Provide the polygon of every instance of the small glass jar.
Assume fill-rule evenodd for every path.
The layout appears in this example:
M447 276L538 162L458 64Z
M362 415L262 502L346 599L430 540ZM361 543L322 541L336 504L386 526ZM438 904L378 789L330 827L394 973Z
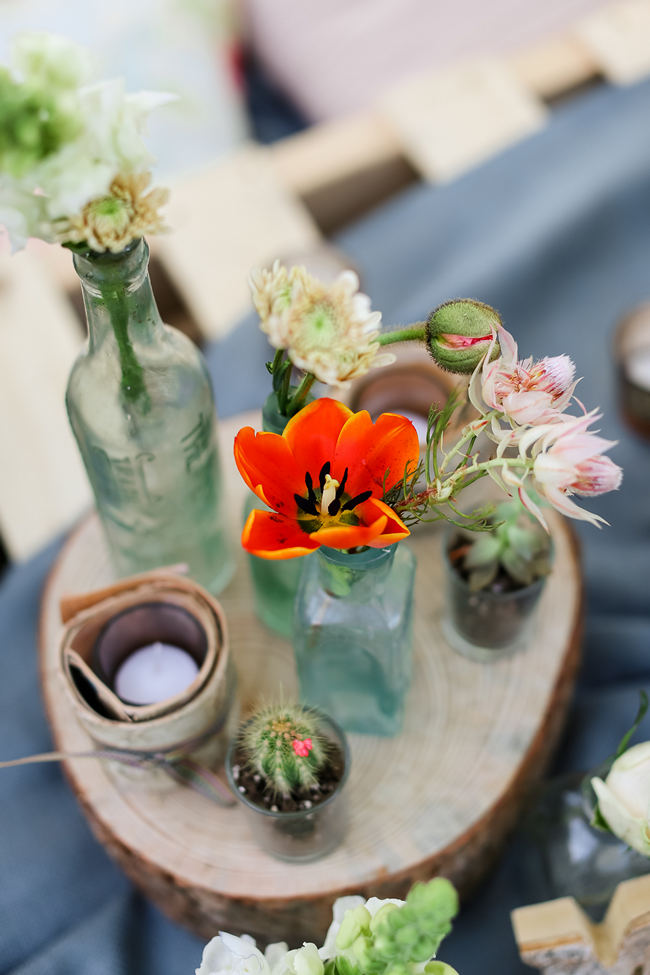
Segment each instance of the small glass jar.
M447 533L444 543L443 558L446 588L445 611L442 621L443 632L450 646L459 653L474 660L488 662L514 653L526 647L531 629L535 611L546 581L544 577L527 586L502 592L485 589L473 590L450 561L449 550L456 529Z
M302 703L319 707L333 715L347 731L387 736L391 736L401 731L405 709L405 700L411 678L413 595L415 557L406 546L394 544L383 548L369 548L355 553L322 547L304 566L295 606L293 640Z
M259 846L270 855L285 862L307 863L324 857L338 847L344 837L347 824L346 796L343 792L350 770L350 751L344 732L335 721L325 714L319 713L319 732L336 745L343 759L343 772L335 789L327 799L310 807L290 812L278 811L258 805L241 792L237 780L236 757L240 735L236 736L230 744L226 760L226 774L232 792L241 803L253 834Z
M308 556L283 560L277 559L266 559L247 553L247 557L252 579L255 611L260 620L267 626L288 639L291 635L295 598L302 570L302 563ZM276 394L272 393L265 401L262 416L262 431L282 434L288 419L279 412ZM244 506L243 521L246 521L252 510L265 507L262 501L251 493L247 498ZM313 397L307 396L304 405L313 401Z
M552 780L548 783L524 821L522 828L523 858L527 900L539 902L571 895L594 921L601 921L617 885L624 881L650 872L650 860L630 848L615 835L591 825L596 802L591 782L591 777L607 775L608 766L587 774L575 773Z

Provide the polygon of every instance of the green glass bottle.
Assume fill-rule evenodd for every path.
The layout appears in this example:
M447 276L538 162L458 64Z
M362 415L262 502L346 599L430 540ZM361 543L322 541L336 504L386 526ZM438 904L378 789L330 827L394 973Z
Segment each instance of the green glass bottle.
M74 264L81 281L89 334L87 347L76 360L69 378L66 395L67 412L89 477L115 569L123 576L174 563L187 563L190 575L213 593L221 591L233 575L235 564L223 524L221 477L216 436L216 420L211 382L201 353L186 336L162 323L152 292L148 272L148 247L144 240L135 241L119 254L75 253Z
M269 627L288 639L291 635L295 597L304 561L313 556L306 556L284 560L271 560L248 554L248 561L252 578L255 610L258 617ZM265 432L282 434L288 420L284 415L279 412L276 393L271 393L265 402L262 414L262 427ZM253 509L264 507L263 503L251 493L244 506L244 523ZM314 399L309 395L305 400L305 405Z
M293 643L302 703L320 708L333 716L346 731L387 736L396 735L401 729L405 713L405 702L411 679L413 600L415 557L404 544L394 544L383 548L368 548L353 552L321 547L304 564L295 603Z

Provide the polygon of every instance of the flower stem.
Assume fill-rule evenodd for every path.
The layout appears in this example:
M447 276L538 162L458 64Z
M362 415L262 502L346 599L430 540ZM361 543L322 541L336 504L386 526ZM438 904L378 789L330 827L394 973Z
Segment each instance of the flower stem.
M282 363L284 355L284 350L280 348L276 350L270 370L272 376Z
M288 416L288 409L292 369L290 367L285 370L280 387L277 392L279 412L284 416Z
M145 412L150 408L150 400L146 387L142 368L135 354L128 329L129 314L125 291L120 287L105 286L101 288L102 299L112 325L118 347L121 369L121 378L120 387L125 400L130 403L134 403L142 397L142 407Z
M426 322L418 322L404 328L400 328L390 331L381 333L377 339L379 345L384 346L399 342L410 341L426 341Z
M314 374L308 372L303 377L293 396L288 403L288 413L291 417L301 409L308 394L315 380Z

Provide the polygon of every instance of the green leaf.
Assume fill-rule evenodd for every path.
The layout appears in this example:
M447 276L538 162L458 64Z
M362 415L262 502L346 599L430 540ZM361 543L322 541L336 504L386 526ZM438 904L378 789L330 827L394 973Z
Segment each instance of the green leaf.
M648 696L645 690L640 690L640 702L638 710L632 726L622 738L615 753L614 760L618 759L627 749L629 742L639 726L648 709Z

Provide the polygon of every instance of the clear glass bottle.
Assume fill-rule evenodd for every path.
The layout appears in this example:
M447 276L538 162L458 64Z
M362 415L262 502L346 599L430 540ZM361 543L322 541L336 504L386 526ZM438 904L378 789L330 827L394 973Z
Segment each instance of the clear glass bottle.
M411 677L413 596L415 557L404 545L391 545L384 548L368 548L359 552L349 552L321 547L304 565L295 604L293 641L302 703L317 706L334 717L346 731L387 736L395 735L402 727L406 697Z
M75 253L74 264L81 281L89 333L88 346L77 359L70 374L65 398L68 414L95 497L96 504L116 571L125 576L163 565L187 562L191 576L214 594L222 590L234 573L234 561L223 526L221 476L216 437L216 420L211 382L201 353L186 336L161 322L152 292L148 272L148 247L144 240L136 240L120 254Z
M248 554L248 560L252 577L255 609L257 615L265 625L289 639L292 631L294 602L304 561L312 556L282 560L271 560ZM264 431L278 434L282 434L288 419L279 412L276 394L272 393L265 402L262 415L262 427ZM244 523L253 509L263 507L263 502L251 493L245 502L244 511ZM307 396L305 404L312 401L313 397Z
M609 766L587 773L573 773L548 782L522 824L521 839L524 845L522 860L527 899L531 902L539 902L571 895L594 921L600 921L604 915L617 885L626 880L646 874L650 871L650 860L632 849L616 836L592 825L596 799L590 780L595 776L606 776Z

